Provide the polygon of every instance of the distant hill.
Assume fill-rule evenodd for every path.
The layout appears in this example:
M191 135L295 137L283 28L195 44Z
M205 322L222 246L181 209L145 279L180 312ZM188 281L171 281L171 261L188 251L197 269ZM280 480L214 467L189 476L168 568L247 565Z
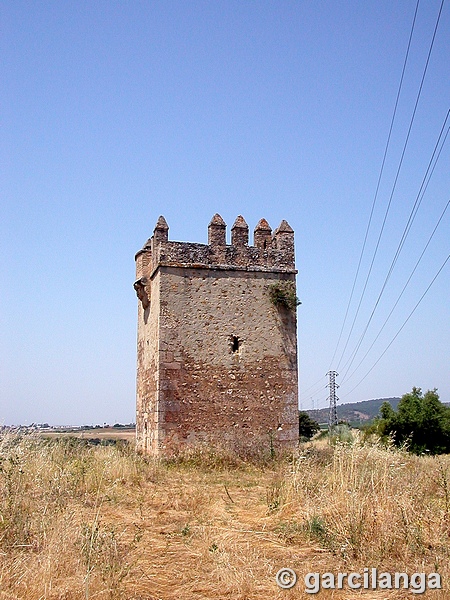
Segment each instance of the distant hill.
M395 411L401 398L397 397L391 397L389 398L381 398L368 400L355 403L343 404L338 404L337 409L338 419L357 425L366 423L372 420L379 415L379 411L383 402L389 402ZM329 415L329 407L317 410L304 410L309 416L320 423L327 423Z

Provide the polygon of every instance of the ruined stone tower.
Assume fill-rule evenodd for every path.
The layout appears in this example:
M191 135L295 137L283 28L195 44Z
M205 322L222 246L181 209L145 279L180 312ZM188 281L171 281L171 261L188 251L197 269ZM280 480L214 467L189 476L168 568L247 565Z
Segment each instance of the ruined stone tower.
M153 235L136 255L137 280L134 285L138 298L137 397L137 446L141 451L155 454L172 452L188 444L202 442L244 446L259 444L292 447L298 440L298 397L297 374L296 311L294 247L294 232L285 220L273 233L266 219L261 219L254 230L254 245L249 247L249 229L243 217L238 216L231 230L231 245L226 245L226 224L217 213L208 226L208 244L168 241L168 223L159 216Z

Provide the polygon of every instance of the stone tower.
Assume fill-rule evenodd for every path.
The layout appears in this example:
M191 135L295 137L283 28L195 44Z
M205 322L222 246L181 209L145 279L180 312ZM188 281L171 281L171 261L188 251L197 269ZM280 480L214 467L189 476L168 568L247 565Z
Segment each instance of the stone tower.
M298 439L298 397L294 233L286 220L273 232L265 219L261 219L254 230L254 246L249 246L249 228L242 216L238 216L231 230L231 244L226 244L226 224L217 213L208 226L208 244L169 241L167 221L159 217L152 236L136 255L137 279L134 284L138 299L137 388L137 445L139 450L152 454L170 453L186 445L203 442L244 447L271 443L278 447L293 447Z

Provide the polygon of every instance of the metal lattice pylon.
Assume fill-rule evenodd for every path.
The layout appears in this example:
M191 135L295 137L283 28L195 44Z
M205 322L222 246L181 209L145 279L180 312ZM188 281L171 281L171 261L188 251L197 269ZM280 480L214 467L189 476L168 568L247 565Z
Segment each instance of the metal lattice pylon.
M329 413L328 430L330 435L334 427L338 424L337 409L337 402L338 398L336 394L336 389L340 386L336 383L335 379L339 374L335 371L330 371L326 374L329 376L329 382L328 387L330 388L329 403Z

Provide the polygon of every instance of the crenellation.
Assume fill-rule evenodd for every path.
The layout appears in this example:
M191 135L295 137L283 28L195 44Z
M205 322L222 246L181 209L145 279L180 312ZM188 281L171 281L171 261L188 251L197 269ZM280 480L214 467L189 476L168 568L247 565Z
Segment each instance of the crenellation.
M169 228L165 218L161 215L158 219L153 234L153 240L154 244L164 243L168 241L168 234Z
M269 224L263 217L258 223L255 228L254 233L254 246L263 250L267 250L271 247L272 241L272 230Z
M208 244L168 241L168 226L163 216L159 218L151 244L147 243L136 255L137 273L141 278L145 273L150 279L160 266L194 266L198 268L247 270L265 271L296 272L294 250L294 233L287 222L283 220L272 236L270 227L265 219L260 220L254 232L255 246L248 246L248 225L240 215L236 220L232 229L232 241L230 245L225 244L226 226L222 218L216 214L208 226Z
M226 224L222 217L217 213L212 217L212 219L208 226L208 245L215 247L218 246L226 246Z
M244 218L240 214L236 219L232 227L231 232L231 245L237 248L247 247L249 242L249 229L247 224Z
M147 273L150 266L151 268L152 258L151 246L144 246L140 251L136 253L135 257L136 265L136 276L139 280L142 276Z
M286 221L283 219L278 228L274 231L273 238L273 243L277 250L283 253L287 261L294 261L294 231Z

